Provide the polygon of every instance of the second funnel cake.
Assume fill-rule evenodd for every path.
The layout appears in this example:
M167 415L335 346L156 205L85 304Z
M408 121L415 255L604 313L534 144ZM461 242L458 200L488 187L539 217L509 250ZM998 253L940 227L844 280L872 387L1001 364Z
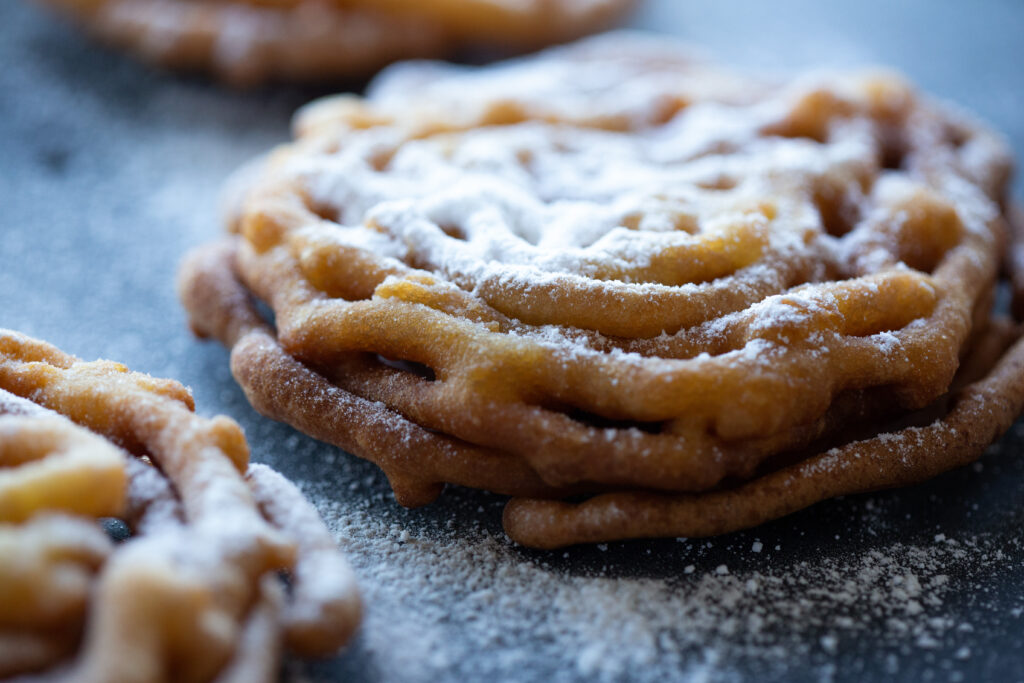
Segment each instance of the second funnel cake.
M1023 354L1014 325L989 315L1008 233L1003 209L1010 162L1003 140L969 119L920 96L902 78L886 73L814 74L785 82L737 76L697 61L674 45L618 34L483 69L421 64L393 68L374 83L365 99L344 96L314 103L296 118L296 139L239 178L229 241L193 255L182 270L182 294L196 330L231 345L233 372L258 410L380 464L404 505L429 503L447 481L515 496L505 513L506 529L515 540L538 547L642 536L700 536L754 525L835 495L915 482L974 458L1013 421L1024 403ZM258 315L255 298L273 309L273 326Z
M0 328L0 677L29 676L18 680L88 683L132 682L257 683L278 680L282 650L305 656L331 655L351 637L362 612L354 576L315 509L291 482L265 465L252 464L240 427L227 417L203 418L194 414L191 394L179 383L133 372L111 361L84 362L49 344ZM113 543L99 522L103 518L119 518L120 540Z
M388 63L402 58L447 56L465 48L523 50L572 39L614 24L632 7L634 0L37 0L65 14L101 41L121 48L150 63L173 68L210 71L219 78L237 84L251 84L269 80L318 80L367 76Z

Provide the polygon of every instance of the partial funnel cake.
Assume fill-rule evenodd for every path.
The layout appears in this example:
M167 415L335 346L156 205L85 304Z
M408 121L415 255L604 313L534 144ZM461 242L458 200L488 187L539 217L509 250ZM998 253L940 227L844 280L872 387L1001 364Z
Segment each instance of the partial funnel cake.
M248 450L239 426L226 417L204 419L194 414L191 394L177 382L153 378L108 361L84 362L49 345L7 330L0 330L0 677L38 673L46 680L102 683L111 681L240 682L276 681L282 649L304 656L332 654L347 641L360 620L361 607L354 577L322 520L293 484L266 466L248 463Z
M636 0L36 0L65 14L101 41L134 53L146 62L171 68L209 71L221 79L237 85L250 85L268 80L308 81L367 76L390 62L404 58L449 56L461 50L525 50L572 39L607 27L624 17Z
M677 46L634 35L610 35L483 69L427 64L395 66L373 83L365 100L345 95L313 103L296 116L296 138L236 178L228 241L192 254L182 270L181 291L195 330L231 346L233 372L257 410L381 465L403 505L427 504L450 482L514 496L505 511L505 529L517 542L540 547L648 536L704 536L749 527L838 495L912 483L972 460L1011 424L1024 403L1024 348L1015 325L991 311L1009 231L1003 208L1011 163L1004 142L968 117L925 98L897 75L876 72L812 74L781 82L730 74L693 58ZM273 322L261 318L256 300L268 305Z

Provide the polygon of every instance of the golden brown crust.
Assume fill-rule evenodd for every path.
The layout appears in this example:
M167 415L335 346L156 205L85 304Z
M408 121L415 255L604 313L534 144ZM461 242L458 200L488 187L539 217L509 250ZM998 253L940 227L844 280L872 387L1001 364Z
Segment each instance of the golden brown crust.
M841 439L849 421L877 436L879 413L908 415L942 401L971 347L1006 348L986 325L1008 230L1002 204L1010 165L1004 144L986 129L923 98L892 74L848 74L777 84L726 76L663 45L619 37L607 37L477 72L419 65L389 72L364 101L346 97L313 105L297 117L295 143L275 151L247 181L229 220L235 255L186 266L183 290L195 327L233 347L233 368L257 409L383 465L404 503L423 503L437 494L437 481L455 481L512 494L511 486L469 481L474 461L483 475L499 455L517 483L529 474L547 486L543 497L585 491L665 517L646 500L700 500L727 483L748 480L769 487L771 471L814 454L821 443ZM430 445L388 442L389 456L376 453L381 422L428 431L431 443L457 444L460 473L438 470ZM544 534L525 531L555 509L566 521L576 506L519 501L506 516L517 538L542 545ZM672 525L654 518L626 527L595 512L593 535L663 533ZM759 513L770 518L829 489L816 480ZM248 298L268 303L277 329L259 321ZM896 466L873 476L877 487L903 480ZM758 516L737 509L733 524L745 524Z
M0 390L0 523L23 522L36 513L39 508L58 509L71 513L94 517L119 515L122 511L125 482L122 453L105 441L85 430L51 416L3 414L4 403L10 404L10 395Z
M238 672L235 680L272 680L282 640L301 653L332 651L345 642L359 620L359 601L352 576L315 511L290 483L261 466L248 464L248 450L239 427L226 417L204 419L194 414L191 394L177 382L152 378L107 361L83 362L50 345L0 329L0 510L7 512L0 528L0 615L0 670L11 672L45 669L78 650L71 670L76 681L211 681ZM132 529L132 538L114 547L90 517L120 516ZM279 571L294 571L295 592L286 600L275 585ZM238 661L245 648L260 650L248 662ZM306 616L301 622L287 615L300 607ZM281 504L288 505L290 516L272 513ZM321 566L333 569L329 577L318 576ZM20 654L13 643L28 643Z
M559 492L544 484L520 459L429 431L381 405L352 394L288 355L281 347L270 327L258 317L251 298L236 278L233 264L234 244L227 242L194 250L183 262L179 279L179 292L190 313L192 327L201 335L214 337L231 349L231 370L254 407L266 416L292 424L296 428L374 462L385 471L400 503L411 507L433 502L446 482L514 495L553 495ZM337 425L354 425L354 429L339 429Z
M958 391L947 414L924 427L911 427L843 445L733 489L693 495L675 495L646 492L605 493L580 503L514 498L506 506L502 522L512 539L525 545L544 548L643 537L705 537L756 526L830 498L917 483L973 461L1014 422L1024 408L1024 341L1016 341L990 374Z

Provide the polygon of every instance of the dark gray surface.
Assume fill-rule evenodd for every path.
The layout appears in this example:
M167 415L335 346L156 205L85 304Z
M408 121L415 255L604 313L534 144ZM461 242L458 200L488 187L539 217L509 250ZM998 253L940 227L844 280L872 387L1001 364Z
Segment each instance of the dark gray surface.
M328 662L288 665L289 679L352 680L655 678L802 680L1024 680L1024 555L1021 529L1024 513L1020 425L975 468L955 472L915 489L830 502L756 530L717 539L711 547L698 542L633 542L547 554L513 548L502 542L499 498L474 492L449 490L438 504L415 512L397 508L375 468L253 414L229 375L224 350L190 337L172 285L177 262L188 248L219 234L217 196L220 182L237 165L285 138L292 110L318 93L309 89L281 88L242 93L226 91L200 79L159 74L95 47L46 15L19 2L2 2L0 17L0 325L40 337L84 358L107 357L191 385L202 414L227 413L246 427L255 460L269 462L304 484L342 534L368 596L367 624L348 653ZM726 63L765 68L800 68L824 65L889 64L904 71L925 89L964 105L1009 135L1018 157L1024 156L1024 3L1009 0L966 3L932 0L851 3L663 0L646 4L633 23L695 41ZM679 627L665 627L662 612L643 622L666 637L645 661L608 650L604 658L626 666L605 666L572 649L588 638L614 644L618 636L585 631L597 612L567 612L552 595L551 614L538 614L528 587L532 576L558 591L558 599L612 603L617 595L661 596L681 610ZM892 623L892 607L835 599L844 581L863 582L863 564L874 557L897 557L894 563L881 562L880 585L890 586L909 565L923 578L949 576L938 604L924 602L923 615L910 615L908 634ZM767 631L727 630L692 611L704 589L729 588L714 572L723 563L736 577L803 577L782 592L784 605L752 597L735 608L766 616ZM473 608L465 577L440 558L460 553L481 571L467 576L517 604ZM935 551L936 538L972 551ZM703 645L676 631L686 629L710 639ZM929 553L927 561L908 560L908 551ZM653 605L632 604L638 614L658 609ZM769 652L764 641L794 653ZM1015 194L1024 198L1024 183L1016 179ZM756 538L766 551L749 552Z

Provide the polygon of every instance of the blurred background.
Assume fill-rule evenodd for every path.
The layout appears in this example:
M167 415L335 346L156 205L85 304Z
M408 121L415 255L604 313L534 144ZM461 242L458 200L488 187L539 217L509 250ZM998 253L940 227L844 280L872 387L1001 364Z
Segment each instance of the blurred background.
M42 338L85 358L105 357L191 385L201 414L228 413L246 428L256 461L269 462L302 483L336 531L358 571L368 606L367 621L352 648L332 661L287 664L287 680L478 680L486 676L516 680L742 680L1024 680L1024 486L1020 424L976 466L909 490L831 501L777 523L711 541L642 541L543 553L510 547L500 529L500 497L452 489L437 504L414 512L400 509L377 469L253 413L231 378L223 349L190 336L174 291L174 272L185 250L220 235L218 193L223 179L244 161L287 139L291 112L317 95L364 86L358 81L319 86L271 85L242 90L226 88L200 75L158 71L96 44L33 3L0 2L0 325ZM872 0L833 4L813 0L647 0L624 23L628 26L675 36L736 67L788 71L827 66L888 65L904 72L923 89L970 110L1006 134L1019 159L1024 157L1024 3L1014 0ZM1024 200L1024 180L1014 178L1015 197Z

